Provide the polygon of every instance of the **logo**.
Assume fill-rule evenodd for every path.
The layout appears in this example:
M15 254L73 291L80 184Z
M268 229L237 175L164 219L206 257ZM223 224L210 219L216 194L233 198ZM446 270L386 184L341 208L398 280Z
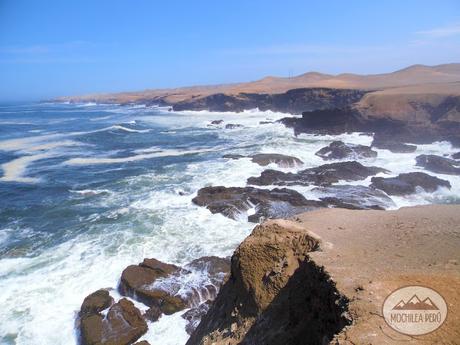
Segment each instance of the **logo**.
M383 304L383 315L387 324L396 331L408 335L422 335L430 333L439 328L445 322L447 315L447 304L443 297L437 292L431 288L420 286L408 286L396 290L389 295L385 300Z

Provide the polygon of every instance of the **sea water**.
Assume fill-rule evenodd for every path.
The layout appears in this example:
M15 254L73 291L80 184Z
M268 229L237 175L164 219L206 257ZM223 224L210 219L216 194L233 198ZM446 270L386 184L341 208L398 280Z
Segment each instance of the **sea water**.
M236 160L222 159L223 154L280 153L299 157L305 164L292 168L267 167L287 171L295 171L324 164L323 160L314 153L334 140L369 145L373 137L357 133L335 136L293 135L292 131L275 120L291 115L253 110L240 113L174 112L159 107L83 104L22 103L0 105L0 344L76 344L75 318L84 297L100 288L116 288L123 268L149 257L180 265L205 255L228 256L249 233L254 225L247 222L244 214L236 221L194 205L191 201L199 189L206 186L245 186L248 177L259 175L264 169L247 158ZM450 154L458 151L445 141L427 145L419 145L416 152L408 154L395 154L385 150L378 150L378 157L360 160L361 164L378 166L391 170L391 176L404 172L424 170L415 166L415 157L420 154ZM153 344L178 345L186 343L185 320L177 313L150 325L148 333L143 337ZM434 193L421 192L407 197L393 197L394 203L391 208L423 204L460 202L460 177L428 173L450 181L452 190L440 189ZM320 197L310 187L294 187L310 200ZM243 125L239 128L225 129L229 123ZM370 178L352 184L370 185ZM223 124L211 125L212 120L224 120ZM200 284L200 277L195 277L196 284Z

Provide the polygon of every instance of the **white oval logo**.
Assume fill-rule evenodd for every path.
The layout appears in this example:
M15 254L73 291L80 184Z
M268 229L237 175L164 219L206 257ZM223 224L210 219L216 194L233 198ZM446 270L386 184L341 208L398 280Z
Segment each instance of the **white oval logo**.
M407 286L396 290L389 295L385 300L383 304L383 315L386 322L390 327L399 332L408 335L422 335L430 333L439 328L445 322L447 315L447 305L445 300L439 293L432 289L424 286Z

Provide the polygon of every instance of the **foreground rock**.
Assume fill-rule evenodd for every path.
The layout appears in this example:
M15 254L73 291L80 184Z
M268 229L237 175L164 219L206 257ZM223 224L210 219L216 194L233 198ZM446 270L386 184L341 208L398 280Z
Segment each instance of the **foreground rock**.
M420 155L416 157L417 166L421 166L428 170L436 173L445 174L456 175L460 175L460 162L455 161L455 160L439 156L433 155Z
M338 209L322 209L296 217L297 222L271 221L257 227L236 251L232 259L232 275L187 344L219 345L248 344L315 344L343 345L364 344L392 345L397 344L455 344L458 339L458 326L460 322L460 270L458 264L460 260L460 206L443 206L404 208L397 211L358 211ZM449 315L444 325L433 333L418 337L407 336L391 329L381 316L382 305L386 297L396 289L408 285L422 285L435 289L444 297L449 307Z
M329 145L321 149L314 154L326 160L341 159L349 158L350 159L373 158L377 157L377 152L372 150L369 146L359 145L346 144L340 141L334 141Z
M255 207L255 213L248 216L248 220L252 222L259 222L261 217L268 218L273 218L286 217L320 207L324 207L328 205L323 202L312 200L308 200L296 191L284 188L280 189L276 188L272 190L249 187L229 187L217 186L215 187L206 187L199 190L197 195L192 201L197 205L206 207L213 213L220 213L229 218L236 219L242 214Z
M132 344L144 334L147 332L147 324L140 312L133 303L124 298L111 306L105 318L100 312L108 308L110 302L114 302L108 294L103 293L99 290L86 298L81 308L79 321L81 338L82 345L125 345Z
M197 344L292 344L300 342L304 344L320 344L329 339L349 322L344 313L346 309L346 300L335 288L328 275L320 267L315 265L308 257L309 253L318 249L319 245L318 239L292 223L280 221L276 222L271 221L256 227L252 233L238 248L232 258L232 266L231 275L202 321L187 343L188 345Z
M228 154L223 156L223 158L231 159L250 158L255 163L261 166L266 166L272 163L276 164L280 167L287 168L294 167L304 164L301 160L295 157L287 155L272 153L263 153L247 156L236 154Z
M248 179L247 183L253 185L309 185L328 186L341 180L352 181L362 180L370 176L383 172L387 172L387 170L378 167L370 166L366 166L354 161L350 161L348 162L342 162L327 164L316 167L303 170L297 173L286 173L274 170L266 170L258 177L252 177Z
M319 199L335 207L351 209L378 209L383 210L395 206L393 200L384 193L377 189L356 185L335 185L337 186L323 187L317 187L311 190L319 195Z
M154 284L158 279L163 278L179 273L180 268L174 265L166 264L154 259L146 259L138 265L129 265L122 273L119 288L120 294L127 296L132 297L145 304L153 308L158 308L163 313L167 315L171 314L186 308L187 304L183 299L170 293L170 292L154 287Z
M413 172L411 173L406 173L400 174L396 177L387 178L379 177L373 177L371 180L371 187L379 189L390 195L405 195L417 192L417 187L421 188L427 192L434 192L440 187L452 188L449 182L427 174L419 172Z

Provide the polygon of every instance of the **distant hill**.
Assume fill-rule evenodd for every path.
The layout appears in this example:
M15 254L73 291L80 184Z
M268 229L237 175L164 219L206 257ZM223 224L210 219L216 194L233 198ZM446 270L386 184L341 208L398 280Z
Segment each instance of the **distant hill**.
M416 93L420 91L424 93L436 93L459 95L460 91L458 85L451 89L448 84L460 81L460 63L454 63L434 66L414 65L391 73L367 75L362 75L346 73L337 75L333 75L311 72L290 78L280 77L266 77L257 81L242 83L186 87L170 89L156 89L133 92L127 92L107 94L95 94L57 98L61 101L129 103L134 102L151 102L157 100L170 105L181 102L194 100L216 94L222 94L232 96L244 93L267 94L277 94L286 92L293 89L306 88L356 89L370 91L398 88L397 93Z

